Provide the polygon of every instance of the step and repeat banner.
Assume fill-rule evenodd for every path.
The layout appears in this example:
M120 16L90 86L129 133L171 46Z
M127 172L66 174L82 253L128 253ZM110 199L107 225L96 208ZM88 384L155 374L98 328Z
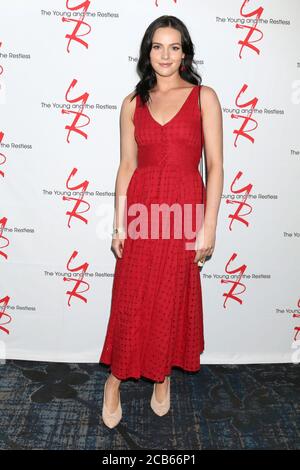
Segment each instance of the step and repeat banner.
M300 356L300 248L300 144L299 121L300 85L300 2L296 0L226 0L71 0L0 0L0 351L1 360L15 359L70 362L99 362L109 316L116 258L111 248L115 182L120 159L119 117L121 104L139 80L136 68L141 40L148 25L160 15L175 15L187 25L195 48L195 63L203 85L212 87L218 95L223 113L224 143L224 188L219 214L215 251L200 273L203 291L205 350L201 356L201 363L256 363L299 362Z

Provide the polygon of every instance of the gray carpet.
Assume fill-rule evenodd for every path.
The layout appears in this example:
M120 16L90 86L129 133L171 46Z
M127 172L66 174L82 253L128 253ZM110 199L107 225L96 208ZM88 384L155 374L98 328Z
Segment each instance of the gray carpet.
M299 425L299 397L300 387L299 366L295 364L249 365L202 365L200 371L191 373L173 367L171 379L171 408L167 415L159 418L149 406L154 383L144 378L138 380L130 379L121 383L121 398L123 417L117 428L109 429L103 424L101 416L103 387L109 372L108 366L97 364L72 364L9 360L0 365L0 449L87 450L127 450L134 449L161 450L193 450L216 449L220 450L257 449L299 449L300 440Z

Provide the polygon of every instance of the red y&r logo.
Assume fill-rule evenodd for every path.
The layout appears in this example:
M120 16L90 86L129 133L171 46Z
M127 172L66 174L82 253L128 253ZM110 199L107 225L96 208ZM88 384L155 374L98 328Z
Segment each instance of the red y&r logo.
M77 10L83 9L83 13L80 19L73 19L62 17L62 22L74 22L75 26L72 34L66 34L65 37L69 39L67 47L67 51L70 52L69 48L71 41L75 41L79 43L88 49L88 43L80 38L89 34L91 30L91 26L87 23L83 21L85 17L87 11L90 5L90 1L87 0L76 6L70 7L69 4L69 0L66 0L66 8L72 11ZM88 31L79 35L78 32L82 25L86 26L88 29Z
M295 333L294 339L296 342L299 332L300 334L300 326L296 326L294 329ZM299 318L300 316L298 313L293 313L293 318ZM300 297L297 304L298 308L300 308Z
M80 273L79 278L78 277L72 278L65 277L62 279L66 282L75 282L74 287L72 291L68 291L65 293L69 294L68 305L69 307L70 305L70 301L72 297L76 297L82 300L86 303L87 303L87 298L80 294L87 291L90 287L88 283L82 279L89 266L87 262L82 264L81 266L78 266L72 269L70 266L71 261L75 259L77 257L78 253L77 251L74 251L69 260L67 264L67 269L72 272L75 272ZM84 290L78 291L79 288L83 283L87 288Z
M232 230L231 227L234 220L243 223L247 226L249 225L248 221L244 218L252 212L252 207L246 201L252 189L253 185L249 183L248 185L241 188L237 190L234 190L233 187L237 180L239 180L243 174L241 171L239 171L232 183L230 188L231 192L235 194L239 194L244 193L244 197L242 202L240 201L233 201L229 199L225 200L227 204L237 204L238 206L234 214L229 214L229 219L231 219L230 226L229 224L229 229ZM241 211L246 205L249 211L245 213L241 214Z
M2 244L2 240L5 240L7 243L4 245L0 246L0 256L3 256L6 260L7 258L7 254L1 250L3 249L1 248L6 248L9 244L9 240L5 237L3 235L3 230L7 222L7 218L6 217L2 217L4 218L0 219L0 239Z
M248 33L245 39L238 42L241 46L239 56L241 58L242 51L244 47L248 47L259 55L261 51L253 44L259 41L263 38L263 34L261 30L257 29L255 25L253 26L243 25L236 23L235 27L241 29L247 29ZM249 13L244 13L244 9L246 5L250 0L245 0L240 10L240 14L245 18L256 17L256 21L261 18L264 8L260 7L253 11ZM258 32L260 36L258 39L254 39L250 41L251 37Z
M228 293L222 293L225 298L223 305L224 309L226 303L229 298L238 302L242 305L242 300L237 296L245 292L246 288L245 284L241 283L240 280L242 277L247 267L245 264L231 270L228 269L229 264L233 261L234 261L238 254L234 253L233 254L231 258L226 265L225 270L226 274L235 274L239 273L238 279L236 280L221 280L221 283L232 284L232 286ZM238 292L235 292L238 286L242 286L244 289Z
M72 211L67 211L66 214L70 216L68 220L68 227L70 227L70 221L72 217L76 217L87 224L88 222L87 218L81 216L82 213L87 212L90 208L90 204L86 201L83 200L84 194L87 189L89 182L86 180L76 186L70 186L69 182L73 176L77 174L77 168L73 168L73 169L69 176L67 180L66 187L70 190L75 191L80 190L81 195L80 198L77 198L65 196L62 197L63 201L70 200L76 201ZM79 211L77 210L82 203L88 206L85 210Z
M253 110L257 104L259 98L254 98L247 102L242 104L237 102L243 92L244 94L248 87L246 84L244 84L237 96L236 101L235 99L235 104L238 108L243 109L249 107L251 111L249 112L247 116L236 114L231 114L231 119L242 119L243 121L240 129L235 129L232 133L237 134L236 138L234 142L234 146L237 147L236 143L239 136L244 137L248 139L254 144L254 139L249 133L254 131L258 126L257 121L251 117L253 113ZM254 122L255 126L250 129L245 129L249 121Z
M7 334L9 334L10 333L8 329L3 326L4 325L11 322L11 318L13 318L5 312L5 310L7 306L10 299L10 298L11 297L7 296L1 299L0 300L0 321L2 322L2 317L7 317L10 319L4 323L1 323L0 324L0 330L1 330Z
M0 165L2 165L6 162L6 158L5 155L0 152L0 158L3 158L1 159L3 160L0 159ZM1 130L0 132L0 143L2 142L4 135L4 134ZM4 177L4 172L0 170L0 176Z
M86 114L82 113L83 106L86 104L89 94L86 92L76 98L72 99L69 98L70 89L74 88L77 83L77 81L75 78L71 83L66 93L65 98L68 103L76 103L81 102L80 111L72 111L63 109L60 111L64 114L74 114L74 120L70 126L65 126L65 129L69 129L67 136L67 142L70 143L69 137L71 132L75 132L81 134L86 140L88 134L79 129L88 125L90 121L90 119ZM87 120L86 124L76 125L81 117L85 117Z

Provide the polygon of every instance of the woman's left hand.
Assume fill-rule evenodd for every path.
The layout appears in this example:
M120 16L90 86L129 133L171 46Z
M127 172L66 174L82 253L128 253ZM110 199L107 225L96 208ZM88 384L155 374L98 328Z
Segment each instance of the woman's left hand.
M216 233L216 227L205 227L199 231L195 245L196 254L194 259L194 263L198 263L199 259L204 264L206 256L211 256L213 252L215 247Z

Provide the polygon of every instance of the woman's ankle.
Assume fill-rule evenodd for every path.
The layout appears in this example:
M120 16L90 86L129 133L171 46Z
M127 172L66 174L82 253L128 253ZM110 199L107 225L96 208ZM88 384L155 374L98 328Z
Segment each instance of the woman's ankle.
M115 386L119 386L121 382L121 380L119 379L111 373L108 378L107 380L108 380L111 385Z

